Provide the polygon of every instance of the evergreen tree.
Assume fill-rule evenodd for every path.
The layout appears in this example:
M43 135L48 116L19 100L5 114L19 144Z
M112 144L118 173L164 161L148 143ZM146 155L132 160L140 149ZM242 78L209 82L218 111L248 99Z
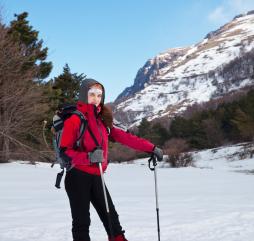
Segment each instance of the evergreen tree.
M241 136L244 140L249 141L253 139L254 135L254 119L246 113L240 109L238 108L235 113L234 117L231 121L235 124Z
M141 137L146 138L150 136L151 134L151 123L144 118L143 118L139 126L138 127L138 135Z
M69 67L67 63L63 68L63 73L53 79L50 83L52 87L53 91L53 99L55 99L57 105L67 103L73 103L77 101L78 99L78 94L81 82L86 78L83 73L78 75L77 73L71 73L70 67Z
M220 127L220 121L219 121L214 118L210 118L208 119L202 120L201 126L204 130L206 136L205 147L212 148L219 146L223 143L224 138L223 137L223 133Z
M52 69L52 63L44 61L47 59L48 48L43 48L43 40L38 39L39 32L33 29L34 28L30 25L27 19L28 15L27 11L22 13L13 15L17 18L15 20L11 21L8 32L11 36L14 41L20 43L20 48L24 56L28 57L28 61L26 61L23 65L24 70L30 69L36 67L36 78L40 81L46 78L50 73ZM22 46L24 44L25 48Z
M169 138L169 134L167 130L159 123L152 124L152 123L143 118L140 125L138 127L138 135L142 137L143 138L147 139L154 143L155 145L162 146L167 139Z
M52 79L46 83L44 83L40 85L44 87L44 94L46 97L49 108L48 112L43 117L47 122L46 135L48 139L48 142L50 142L52 137L52 132L51 134L50 130L52 123L52 118L54 115L56 110L64 103L73 104L78 100L78 93L80 86L81 82L87 77L82 75L84 74L71 73L71 71L67 63L63 68L63 72L58 76L53 79Z
M191 120L192 119L188 120L182 117L178 116L173 119L170 128L170 133L171 137L178 138L187 138L191 137L192 133L192 124Z
M165 128L159 123L155 123L152 127L152 134L151 139L154 144L159 146L163 146L163 144L167 141L165 140L169 139L169 134L166 128Z

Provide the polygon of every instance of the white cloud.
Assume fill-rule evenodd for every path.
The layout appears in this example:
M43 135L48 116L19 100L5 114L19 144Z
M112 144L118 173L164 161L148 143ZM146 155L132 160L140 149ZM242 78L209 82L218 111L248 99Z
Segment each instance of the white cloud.
M216 7L208 16L209 21L210 21L217 24L223 24L230 20L235 16L242 13L245 13L251 10L254 10L254 1L252 0L223 0L220 6Z
M218 23L222 23L227 21L228 19L226 18L228 18L223 7L221 6L217 7L212 13L210 13L208 17L211 22Z

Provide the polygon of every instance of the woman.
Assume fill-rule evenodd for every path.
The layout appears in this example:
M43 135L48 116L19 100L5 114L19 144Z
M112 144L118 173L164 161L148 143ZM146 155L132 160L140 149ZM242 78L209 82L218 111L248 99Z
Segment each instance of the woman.
M104 172L107 168L108 142L109 137L122 144L143 152L154 153L161 161L163 155L161 150L148 141L137 137L113 126L113 119L111 110L104 105L105 93L103 85L92 79L86 79L81 86L79 96L79 100L77 103L77 110L83 113L87 121L87 127L82 140L82 148L76 148L75 144L79 134L80 126L80 119L77 115L73 115L65 121L61 141L61 149L63 154L70 159L73 167L66 175L65 182L65 187L70 203L73 222L72 227L73 241L90 241L89 233L90 219L90 215L89 210L91 201L98 214L104 226L110 241L127 241L124 235L124 231L120 225L119 218L107 189L106 189L112 227L113 237L111 237L107 215L100 172L98 165L90 162L91 155L95 149L99 147L103 151L102 158L102 168Z

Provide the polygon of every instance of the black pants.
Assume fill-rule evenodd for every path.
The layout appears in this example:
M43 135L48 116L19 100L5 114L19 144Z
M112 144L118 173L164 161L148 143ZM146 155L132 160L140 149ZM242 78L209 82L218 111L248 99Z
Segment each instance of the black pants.
M89 211L91 202L96 210L104 226L108 236L110 236L110 232L107 214L102 185L101 177L96 175L92 175L84 172L74 168L67 173L65 179L65 187L67 194L69 198L72 216L72 227L73 241L90 241L89 233L90 219L90 213ZM115 236L119 235L124 233L120 224L118 216L112 201L109 193L106 188L107 195L113 234Z

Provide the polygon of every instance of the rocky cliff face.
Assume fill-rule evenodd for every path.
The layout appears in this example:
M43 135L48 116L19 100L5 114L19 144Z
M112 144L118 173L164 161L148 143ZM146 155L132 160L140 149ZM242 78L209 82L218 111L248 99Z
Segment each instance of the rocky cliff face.
M149 120L167 116L169 118L185 110L189 105L209 101L210 99L222 96L230 92L239 90L248 86L254 85L254 13L252 11L247 14L238 16L217 30L209 33L202 41L194 45L187 47L170 49L164 53L162 53L147 61L143 67L137 73L133 86L127 88L119 95L114 104L115 118L120 122L130 126L138 125L141 120L145 117Z
M119 95L115 101L115 103L118 103L132 96L139 91L143 89L144 89L146 83L150 84L154 81L156 81L156 79L159 74L161 69L165 67L171 62L175 61L178 58L182 56L187 52L190 47L186 47L188 48L177 48L171 49L164 53L160 54L154 58L147 61L143 67L139 69L135 78L133 86L129 87L128 87Z

